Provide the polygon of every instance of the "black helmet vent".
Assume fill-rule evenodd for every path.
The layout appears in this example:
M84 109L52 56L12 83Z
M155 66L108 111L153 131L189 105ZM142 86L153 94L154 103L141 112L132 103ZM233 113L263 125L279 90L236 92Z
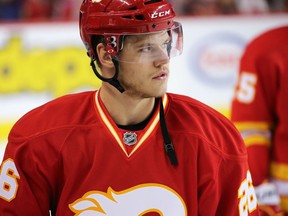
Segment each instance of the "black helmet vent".
M132 19L132 16L122 16L122 18L127 19Z
M135 7L132 7L127 10L137 10L139 8Z
M144 16L142 15L136 15L135 18L137 20L145 20Z
M142 15L135 15L134 19L137 20L145 20L144 16ZM130 16L122 16L122 18L127 19L131 19L134 17Z
M162 2L162 0L152 0L148 1L144 3L145 5L152 4L160 2Z

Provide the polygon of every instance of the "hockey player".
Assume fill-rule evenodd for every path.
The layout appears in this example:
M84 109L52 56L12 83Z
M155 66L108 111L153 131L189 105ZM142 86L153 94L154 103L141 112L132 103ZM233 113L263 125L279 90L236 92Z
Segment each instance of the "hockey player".
M280 198L283 211L288 215L288 86L288 26L284 26L278 28L272 29L258 36L248 44L241 60L239 74L239 79L234 99L232 105L232 120L240 130L248 149L249 163L254 184L260 207L262 210L263 215L281 215Z
M50 102L33 110L20 119L11 130L1 170L0 183L0 212L4 215L47 215L50 209L52 215L62 216L79 215L139 216L190 216L194 215L213 216L253 216L258 215L257 201L248 167L247 152L241 136L231 122L214 110L191 98L166 92L170 59L182 53L182 25L174 20L174 10L166 0L83 0L80 12L80 29L81 37L87 49L93 71L103 81L100 90L67 95Z

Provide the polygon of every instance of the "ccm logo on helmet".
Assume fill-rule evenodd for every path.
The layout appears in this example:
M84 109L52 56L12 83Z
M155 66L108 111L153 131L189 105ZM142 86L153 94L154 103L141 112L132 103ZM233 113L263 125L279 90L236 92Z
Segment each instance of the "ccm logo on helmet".
M169 10L160 12L155 12L151 14L151 17L152 19L160 17L164 17L168 15L170 15L171 11L170 8Z

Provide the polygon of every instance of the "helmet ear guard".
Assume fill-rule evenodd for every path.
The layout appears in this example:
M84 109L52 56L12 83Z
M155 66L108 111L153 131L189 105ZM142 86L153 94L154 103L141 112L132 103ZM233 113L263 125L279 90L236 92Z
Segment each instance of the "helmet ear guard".
M106 46L106 51L110 54L112 58L116 56L119 51L119 47L120 45L120 50L123 46L123 40L120 40L121 36L122 35L116 35L112 36L108 35L104 35L104 39Z

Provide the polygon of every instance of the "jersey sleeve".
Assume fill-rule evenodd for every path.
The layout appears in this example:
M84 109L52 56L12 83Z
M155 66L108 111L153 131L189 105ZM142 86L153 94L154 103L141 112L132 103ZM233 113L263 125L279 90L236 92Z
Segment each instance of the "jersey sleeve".
M205 139L201 139L200 148L197 154L198 156L197 160L199 165L198 182L199 186L200 208L199 215L218 215L225 216L236 215L240 216L249 215L259 215L258 204L248 164L248 157L246 148L243 140L239 132L230 121L215 111L210 111L209 118L205 118L205 115L197 114L200 120L205 123L204 129L205 133ZM200 132L199 137L203 136Z
M46 205L49 203L48 194L50 190L47 183L43 177L38 173L39 169L38 165L35 163L35 159L32 154L28 154L26 143L8 143L5 153L3 163L2 161L1 169L0 184L1 182L0 195L0 212L4 214L21 215L49 215L49 206Z
M226 216L235 215L242 216L247 215L254 216L259 215L258 203L253 185L251 176L248 165L247 154L236 154L234 155L220 152L216 149L205 149L206 154L205 157L209 158L203 166L206 174L208 170L213 175L209 177L209 180L201 177L199 192L201 192L199 208L200 215L217 215ZM239 142L230 143L234 140L225 139L232 145L238 145L241 149L244 144L239 135L234 134ZM205 176L202 172L199 176Z
M24 138L15 138L10 137L6 148L3 161L1 165L0 182L0 213L4 215L38 215L49 216L49 210L54 208L53 204L50 200L55 200L56 194L55 195L56 187L60 186L57 183L57 178L61 178L61 172L56 176L56 170L58 170L58 163L57 150L50 148L47 141L40 136L34 139ZM61 144L61 138L57 141Z
M56 210L59 194L62 189L63 171L61 162L63 158L60 155L61 148L70 131L70 125L75 123L77 125L81 121L85 121L87 116L80 114L83 109L88 116L91 113L86 108L89 104L92 92L74 94L64 96L32 110L20 118L15 124L9 134L8 141L1 166L0 181L0 215L27 215L44 216L49 215L49 209L53 214ZM77 97L81 97L81 105L76 107L71 105ZM72 112L76 117L72 118Z
M221 184L222 191L218 210L217 215L233 215L240 215L238 216L249 215L254 216L259 215L258 209L258 205L256 196L250 172L248 168L247 159L242 158L238 160L233 160L233 161L226 157L221 163L219 170L219 184ZM238 205L238 212L232 207ZM231 191L238 191L234 195Z
M252 52L243 56L241 63L241 70L239 74L237 87L235 96L232 102L232 106L231 119L239 130L244 140L248 150L249 158L249 164L253 178L254 183L258 185L268 178L269 174L269 170L267 168L269 165L269 148L271 144L271 139L273 127L274 127L273 122L274 116L270 113L273 113L275 108L276 99L275 97L277 89L277 77L274 76L277 72L269 56L259 56L251 51Z
M249 165L255 186L261 185L262 183L267 181L275 183L278 192L281 198L281 205L287 213L288 211L288 175L288 159L287 155L288 131L288 117L287 113L288 107L288 93L287 89L288 81L288 47L287 43L288 31L287 25L285 27L274 29L263 34L251 41L247 47L241 60L238 81L234 98L232 102L231 119L240 131L245 141L249 157Z

